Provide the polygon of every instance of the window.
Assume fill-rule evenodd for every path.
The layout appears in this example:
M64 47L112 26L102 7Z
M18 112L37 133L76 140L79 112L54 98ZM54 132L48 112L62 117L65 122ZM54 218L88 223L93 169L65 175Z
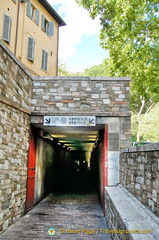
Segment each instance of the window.
M28 2L27 3L27 16L33 20L38 26L39 24L40 18L40 14L39 10L35 8L33 4L32 5L30 1Z
M30 12L30 18L34 20L35 20L35 16L36 12L35 14L36 10L35 8L31 3Z
M16 0L12 0L12 1L16 3Z
M49 34L49 23L42 15L42 30L48 34Z
M27 59L33 62L34 60L34 53L35 41L32 37L28 37L28 44L27 55Z
M11 26L12 20L8 15L4 14L4 18L3 31L3 35L2 36L3 40L4 40L9 43L10 41Z
M48 65L48 52L46 50L42 49L42 63L41 68L46 71L47 71Z
M54 22L50 22L46 19L44 15L42 15L42 29L47 35L52 36L54 35Z

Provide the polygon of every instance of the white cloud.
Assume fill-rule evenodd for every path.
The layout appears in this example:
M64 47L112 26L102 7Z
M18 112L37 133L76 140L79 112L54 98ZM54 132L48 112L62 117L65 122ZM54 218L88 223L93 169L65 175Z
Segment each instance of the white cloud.
M76 44L80 43L83 37L86 36L99 35L100 28L100 24L98 19L92 20L89 16L89 15L88 11L84 9L77 4L75 0L48 0L49 3L54 7L55 5L59 5L57 12L63 19L66 23L68 25L61 27L60 26L60 31L59 52L59 58L63 61L67 60L69 58L74 56L76 52Z

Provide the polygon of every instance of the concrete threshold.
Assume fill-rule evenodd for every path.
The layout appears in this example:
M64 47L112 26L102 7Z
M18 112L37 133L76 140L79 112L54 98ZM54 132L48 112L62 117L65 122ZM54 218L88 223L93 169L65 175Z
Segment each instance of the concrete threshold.
M106 198L105 202L106 202L105 216L108 222L109 229L111 229L111 233L114 240L159 240L159 218L156 216L146 207L134 196L123 187L119 185L115 187L106 187L105 191L106 193Z

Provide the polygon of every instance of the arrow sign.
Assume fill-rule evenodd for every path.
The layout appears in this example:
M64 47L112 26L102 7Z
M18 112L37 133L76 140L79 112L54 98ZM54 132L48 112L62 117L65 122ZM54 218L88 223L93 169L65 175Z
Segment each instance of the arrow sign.
M89 124L94 124L94 120L96 119L89 119Z
M51 118L44 116L44 125L50 125L51 121Z
M78 126L76 127L85 126L95 126L96 124L96 120L95 116L44 116L44 126Z

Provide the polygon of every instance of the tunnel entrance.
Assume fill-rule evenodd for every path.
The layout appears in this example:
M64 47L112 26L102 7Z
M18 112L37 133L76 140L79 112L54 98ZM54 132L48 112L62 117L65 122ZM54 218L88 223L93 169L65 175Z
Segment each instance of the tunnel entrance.
M36 147L29 150L36 155L35 178L34 186L28 184L27 188L28 198L29 204L27 203L31 208L42 199L51 192L58 194L86 194L96 191L100 195L100 184L101 178L100 174L102 151L100 144L102 145L104 128L105 124L97 124L94 126L81 126L77 127L65 126L44 126L44 124L32 124L32 131L34 134L30 135L35 138L34 141ZM30 199L31 195L34 199ZM96 152L96 155L91 153Z
M44 127L44 136L45 140L51 140L54 145L56 142L56 146L54 158L54 168L53 172L54 178L54 184L53 191L57 194L80 194L91 193L94 191L98 191L99 177L99 159L97 158L94 165L92 158L92 153L98 146L102 140L103 134L104 124L99 125L86 127L78 126L80 127ZM46 178L48 177L46 174Z
M49 119L56 119L58 116L47 116L47 118L43 117L33 116L31 121L35 139L34 140L36 148L35 149L36 153L35 180L34 188L27 185L27 193L32 189L35 191L30 195L34 197L34 205L51 192L55 191L57 193L88 193L95 190L97 191L101 201L104 206L104 196L105 186L113 186L119 183L119 150L120 128L120 119L116 117L96 117L96 121L94 125L91 125L92 117L90 117L89 126L55 126L49 125L55 122ZM67 117L62 117L58 119L61 119L62 125ZM32 199L29 201L33 202Z
M100 191L100 196L104 196L104 186L113 186L119 183L119 154L120 148L125 148L131 143L130 122L129 99L130 88L129 87L130 79L121 77L120 78L112 77L94 78L84 77L35 77L33 80L33 87L31 105L31 125L35 127L38 132L36 142L36 162L34 203L38 202L51 190L50 185L55 189L56 185L63 187L65 182L70 181L75 182L75 179L70 180L67 175L69 175L72 168L70 165L80 164L80 162L86 163L91 170L92 176L99 175L95 178L99 181ZM103 141L96 143L96 141L99 131L104 130L107 134L107 138L103 137ZM77 122L79 123L83 120L88 123L87 126L77 126ZM107 124L108 130L104 129ZM73 157L74 152L78 153ZM80 175L78 170L76 174ZM84 178L82 175L79 179ZM74 126L71 125L73 121Z

